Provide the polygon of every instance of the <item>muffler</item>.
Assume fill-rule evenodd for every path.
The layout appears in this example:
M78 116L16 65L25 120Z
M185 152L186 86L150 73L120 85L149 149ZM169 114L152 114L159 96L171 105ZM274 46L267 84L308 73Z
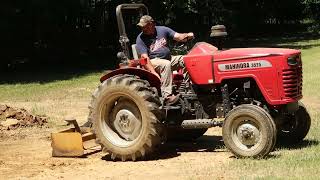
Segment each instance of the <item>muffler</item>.
M217 121L213 119L194 119L192 120L184 120L181 125L182 128L187 129L199 129L215 127L217 126L222 127L223 123L222 121Z

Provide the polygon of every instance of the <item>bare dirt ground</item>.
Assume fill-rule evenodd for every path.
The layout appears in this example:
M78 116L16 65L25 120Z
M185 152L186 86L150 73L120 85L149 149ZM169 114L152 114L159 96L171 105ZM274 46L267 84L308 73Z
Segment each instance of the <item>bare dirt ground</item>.
M94 153L82 158L55 158L51 157L50 135L51 129L27 128L26 129L3 132L0 135L1 140L0 145L1 149L0 154L0 179L61 179L148 179L152 178L159 179L202 179L212 177L224 179L226 177L223 172L223 165L230 160L231 153L227 152L222 147L221 136L216 136L220 129L210 129L205 136L193 142L183 142L169 143L163 146L155 156L145 161L131 162L117 162L111 161L108 155L101 152Z
M232 177L224 172L224 168L231 159L232 153L226 152L221 139L221 129L217 128L210 129L204 136L195 141L191 142L169 143L162 146L154 157L144 161L130 162L115 162L110 160L110 156L101 152L93 153L83 158L51 158L50 133L56 129L50 128L34 128L23 128L7 131L0 131L0 179L152 179L213 179L228 179Z

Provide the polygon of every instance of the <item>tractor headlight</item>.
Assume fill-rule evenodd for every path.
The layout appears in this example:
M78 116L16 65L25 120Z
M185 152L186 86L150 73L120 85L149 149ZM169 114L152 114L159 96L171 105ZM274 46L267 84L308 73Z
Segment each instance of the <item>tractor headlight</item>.
M288 65L293 66L294 66L298 64L298 56L290 56L292 57L288 57L287 61Z

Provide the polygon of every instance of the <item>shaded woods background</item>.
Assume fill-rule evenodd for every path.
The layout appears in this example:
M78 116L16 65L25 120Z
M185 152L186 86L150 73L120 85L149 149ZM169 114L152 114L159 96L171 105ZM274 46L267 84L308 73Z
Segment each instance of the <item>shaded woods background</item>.
M226 25L230 37L260 37L281 36L285 34L304 32L319 33L320 5L320 0L203 0L199 1L193 0L166 0L162 1L150 0L67 0L3 0L0 9L0 36L1 42L0 67L6 67L25 62L41 63L56 62L64 63L69 62L77 62L81 59L87 59L100 61L107 65L115 64L115 55L118 50L118 33L115 15L115 9L118 4L125 3L143 3L147 5L150 13L156 20L160 24L169 26L180 32L194 31L198 40L208 40L210 27L217 24L222 24ZM129 38L134 42L139 30L135 25L137 18L132 12L128 12L126 19Z

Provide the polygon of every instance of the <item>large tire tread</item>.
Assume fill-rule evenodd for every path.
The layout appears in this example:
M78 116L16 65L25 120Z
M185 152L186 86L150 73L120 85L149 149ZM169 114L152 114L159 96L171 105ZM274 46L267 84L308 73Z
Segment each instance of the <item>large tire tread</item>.
M96 142L102 145L103 150L109 152L112 160L119 159L123 161L130 160L135 161L140 158L144 158L153 152L156 146L162 142L163 127L160 123L162 116L162 114L159 108L161 104L159 98L155 92L151 89L149 82L132 75L128 75L117 75L106 80L99 85L97 89L93 92L91 101L89 107L89 111L90 109L88 120L93 123L93 129L96 135ZM127 86L142 98L148 111L149 116L148 120L150 124L150 126L145 132L140 142L139 148L132 151L132 149L125 153L118 151L120 147L117 147L110 145L100 132L96 117L94 112L97 108L97 103L98 99L102 97L105 90L110 87L115 87L120 86L122 87Z

